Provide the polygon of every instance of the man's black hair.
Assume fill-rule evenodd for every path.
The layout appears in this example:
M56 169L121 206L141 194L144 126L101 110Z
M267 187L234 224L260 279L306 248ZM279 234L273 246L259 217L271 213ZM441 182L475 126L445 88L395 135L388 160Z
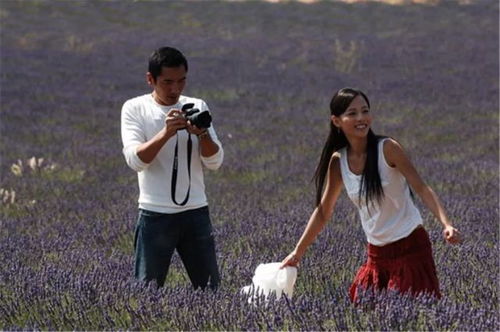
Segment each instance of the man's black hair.
M188 64L186 59L184 55L178 50L174 48L170 47L161 47L152 53L149 59L149 63L148 70L156 81L157 77L161 74L162 67L168 67L173 68L181 66L185 67L186 73L188 70Z

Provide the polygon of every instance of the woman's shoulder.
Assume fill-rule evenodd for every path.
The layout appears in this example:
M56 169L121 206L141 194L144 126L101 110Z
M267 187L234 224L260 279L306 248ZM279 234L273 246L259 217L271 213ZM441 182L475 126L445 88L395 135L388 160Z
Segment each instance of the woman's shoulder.
M383 145L384 152L389 151L401 150L403 149L401 144L395 139L393 137L381 136L379 139L379 140Z
M340 170L341 161L342 155L340 151L337 151L333 153L330 161L330 168L334 169L335 170Z
M342 174L341 159L341 155L338 150L332 154L329 165L329 171L330 177L332 177L338 181L342 182L342 177L341 172Z
M389 166L394 167L395 164L394 161L396 159L400 156L405 154L402 145L395 139L391 137L386 137L383 141L383 151L385 159L387 162Z
M331 157L331 163L340 163L341 160L344 155L345 158L346 154L346 148L344 148L334 152Z
M332 154L331 159L332 162L336 162L340 161L342 154L342 152L340 151L336 151Z

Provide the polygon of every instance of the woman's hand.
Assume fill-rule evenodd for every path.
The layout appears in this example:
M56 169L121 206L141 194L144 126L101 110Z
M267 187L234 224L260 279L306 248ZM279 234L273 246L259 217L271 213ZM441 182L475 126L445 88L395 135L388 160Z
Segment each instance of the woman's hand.
M300 258L296 253L295 251L291 253L282 261L280 268L281 269L287 266L297 267L299 263L300 259Z
M443 231L443 235L446 241L451 244L457 244L461 242L460 234L459 231L452 226L450 225L447 226L446 225Z

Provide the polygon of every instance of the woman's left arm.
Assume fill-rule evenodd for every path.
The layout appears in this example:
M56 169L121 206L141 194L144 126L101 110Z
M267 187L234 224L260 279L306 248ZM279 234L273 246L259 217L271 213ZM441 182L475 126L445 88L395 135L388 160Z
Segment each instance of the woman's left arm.
M442 224L444 228L443 233L445 239L450 243L455 244L460 242L460 239L458 230L454 228L447 216L446 212L441 203L438 197L431 187L424 182L407 156L400 144L393 139L389 139L384 142L383 152L386 160L390 167L395 167L404 176L411 187L433 214Z

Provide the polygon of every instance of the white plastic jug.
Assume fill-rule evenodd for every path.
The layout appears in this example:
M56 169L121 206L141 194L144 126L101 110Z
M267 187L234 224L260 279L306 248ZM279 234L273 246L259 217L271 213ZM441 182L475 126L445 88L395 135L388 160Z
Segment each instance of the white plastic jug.
M297 268L288 266L281 269L279 268L282 263L276 262L275 263L259 264L256 269L252 281L252 285L243 287L242 292L245 294L250 294L253 290L254 296L263 295L267 298L273 291L276 295L276 299L280 299L283 293L289 298L292 298L294 285L297 277ZM252 302L252 298L249 298L249 302Z

